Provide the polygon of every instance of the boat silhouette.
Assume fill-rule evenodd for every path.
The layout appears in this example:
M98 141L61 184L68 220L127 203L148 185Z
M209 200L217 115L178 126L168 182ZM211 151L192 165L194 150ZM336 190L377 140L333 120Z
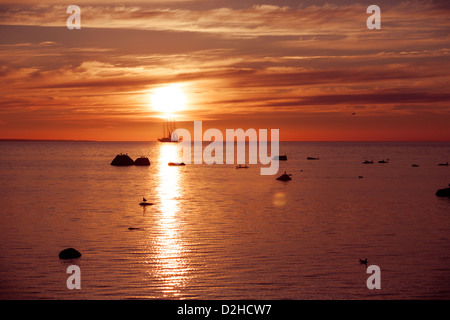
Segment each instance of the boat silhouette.
M277 155L279 156L275 156L274 159L275 160L283 161L287 161L287 155Z
M237 164L236 169L246 168L250 168L246 165L240 165L242 164L238 165Z
M375 162L366 160L362 163L365 164L372 164Z
M169 162L168 165L169 166L185 166L185 163L184 162L178 163L173 162Z
M158 138L158 141L165 143L175 143L180 142L179 138L178 137L174 132L176 128L175 127L175 121L173 120L167 119L163 124L163 136L162 138Z
M378 161L378 163L389 163L389 162L385 160L382 160Z
M142 202L138 205L143 206L148 206L153 205L153 203L147 202L147 200L144 196L142 200Z
M321 158L317 157L307 157L307 160L318 160Z
M447 163L439 163L438 166L448 166L449 165L448 161Z

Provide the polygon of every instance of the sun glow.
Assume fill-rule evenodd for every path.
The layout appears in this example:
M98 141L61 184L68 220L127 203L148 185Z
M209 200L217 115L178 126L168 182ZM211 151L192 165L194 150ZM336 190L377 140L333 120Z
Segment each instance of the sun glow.
M167 115L171 115L178 111L184 110L186 107L186 97L181 86L178 84L172 84L167 86L155 89L151 97L151 104L153 109L159 112L161 112Z

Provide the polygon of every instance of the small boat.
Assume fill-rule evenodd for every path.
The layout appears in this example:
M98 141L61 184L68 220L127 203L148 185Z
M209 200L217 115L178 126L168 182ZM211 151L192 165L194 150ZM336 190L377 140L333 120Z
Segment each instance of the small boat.
M276 156L275 155L274 160L284 161L287 161L287 155L278 155L280 156Z
M185 166L185 163L184 162L178 163L170 162L169 161L168 166Z
M172 119L167 119L167 120L163 125L163 138L158 138L158 141L165 143L176 143L181 142L181 141L175 133L174 135L175 127L175 121Z
M147 200L144 196L142 201L144 202L142 202L138 205L145 206L149 206L154 204L152 203L147 202Z
M447 163L439 163L438 166L448 166L449 165L448 161Z
M365 164L372 164L375 162L366 160L362 163Z
M318 160L321 158L317 157L307 157L307 160Z
M246 165L237 165L236 168L237 169L246 168L250 168Z
M368 261L367 262L367 258L363 259L365 260L360 259L360 264L363 264L367 265Z
M277 178L276 179L276 180L283 181L288 181L292 180L291 175L292 174L288 174L285 172L284 174Z
M389 163L389 162L385 160L382 160L378 161L378 163Z
M412 167L418 167L420 166L416 164L412 164Z

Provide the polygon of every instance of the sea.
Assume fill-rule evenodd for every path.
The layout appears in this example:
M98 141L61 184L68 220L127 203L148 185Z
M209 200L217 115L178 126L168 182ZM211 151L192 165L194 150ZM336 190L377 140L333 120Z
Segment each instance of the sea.
M262 164L247 164L249 168L237 169L235 164L187 164L183 166L168 166L169 162L180 161L179 145L173 143L145 142L45 141L1 141L0 147L0 299L21 300L201 299L214 300L353 300L450 299L450 198L437 197L434 193L450 184L450 167L437 165L450 160L450 142L280 142L280 154L287 155L287 161L279 161L279 171L274 175L261 175ZM115 156L124 152L134 159L143 156L150 158L151 166L118 167L110 165ZM68 267L78 265L80 289L70 289ZM74 248L83 254L79 259L59 260L58 253L65 248ZM376 266L379 288L369 288L370 266ZM291 175L292 181L275 180L284 172ZM153 205L140 206L144 197ZM362 164L366 159L374 164ZM367 258L367 265L359 262Z

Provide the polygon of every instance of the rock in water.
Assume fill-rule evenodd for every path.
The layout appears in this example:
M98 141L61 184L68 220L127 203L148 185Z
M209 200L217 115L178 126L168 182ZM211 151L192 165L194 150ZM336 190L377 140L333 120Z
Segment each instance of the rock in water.
M150 162L149 159L143 156L140 156L142 157L136 159L134 162L135 165L138 166L150 166Z
M80 252L73 248L69 248L62 250L59 254L59 258L62 259L73 259L81 257L81 253Z
M126 154L120 154L116 156L111 163L111 165L118 166L130 166L134 165L134 161Z
M291 179L290 174L288 174L284 173L284 174L277 178L276 180L284 181L288 181L292 180L292 177Z
M445 189L440 189L436 192L436 196L441 197L450 197L450 188L443 188Z

